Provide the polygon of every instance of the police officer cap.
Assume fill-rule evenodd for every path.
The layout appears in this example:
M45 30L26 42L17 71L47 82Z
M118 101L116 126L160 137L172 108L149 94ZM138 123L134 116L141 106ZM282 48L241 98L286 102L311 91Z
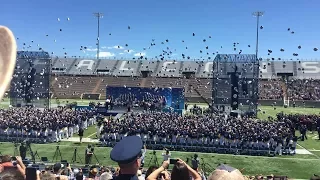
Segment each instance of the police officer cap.
M113 161L117 162L120 164L127 164L132 162L142 155L141 149L142 149L143 144L141 138L137 136L127 136L115 145L113 149L111 150L110 157Z

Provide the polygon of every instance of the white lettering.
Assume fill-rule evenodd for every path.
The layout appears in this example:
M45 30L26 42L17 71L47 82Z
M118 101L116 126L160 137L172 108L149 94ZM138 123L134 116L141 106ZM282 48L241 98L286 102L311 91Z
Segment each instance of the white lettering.
M243 54L245 55L239 54L221 54L220 57L220 61L224 61L239 62L254 62L256 59L254 54Z
M262 62L259 67L261 73L268 73L267 66L269 65L265 62ZM265 67L267 68L264 68Z
M174 64L174 62L164 62L162 67L162 71L173 71L176 69L170 69L166 67L170 64Z
M301 67L304 69L303 72L308 73L320 73L319 63L317 62L301 62Z
M207 62L205 65L204 71L207 72L211 73L212 68L213 64L213 62ZM211 67L210 68L210 66L211 66Z
M119 68L120 71L129 71L129 70L133 71L133 68L130 68L130 69L126 67L125 67L127 63L127 61L122 61L122 62Z
M83 60L79 61L79 62L77 66L77 69L84 67L82 66L87 67L87 69L92 70L93 69L94 61L92 60Z

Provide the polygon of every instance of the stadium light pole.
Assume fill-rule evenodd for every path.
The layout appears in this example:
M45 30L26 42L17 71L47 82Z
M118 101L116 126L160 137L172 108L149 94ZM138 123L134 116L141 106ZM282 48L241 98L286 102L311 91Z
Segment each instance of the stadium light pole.
M258 54L259 38L259 24L260 16L261 18L264 14L264 12L260 11L256 11L258 12L254 12L252 13L254 17L255 16L257 18L256 35L256 52L255 56L256 54L256 59L258 59Z
M100 41L99 43L100 39L99 37L100 35L100 18L104 17L103 16L103 13L97 12L99 13L93 13L94 16L97 17L98 21L97 26L98 31L97 38L97 59L99 59L100 45Z

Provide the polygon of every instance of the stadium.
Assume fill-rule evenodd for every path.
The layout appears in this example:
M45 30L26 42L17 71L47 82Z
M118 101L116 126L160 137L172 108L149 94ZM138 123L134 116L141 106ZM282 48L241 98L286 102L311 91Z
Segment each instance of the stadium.
M92 41L96 37L96 47L76 44L76 27L80 27L77 17L55 18L55 23L50 22L57 32L43 29L31 41L20 29L5 21L13 32L18 47L14 57L15 67L10 81L0 102L0 179L11 176L15 179L57 179L129 179L124 175L130 175L132 179L231 179L316 179L320 177L320 62L309 58L309 54L319 56L316 45L304 43L295 45L295 49L289 47L285 49L258 34L271 31L258 23L264 12L253 12L257 22L250 32L256 35L256 39L247 37L240 40L247 42L238 43L227 38L228 43L217 45L217 41L224 40L207 34L203 27L179 40L179 33L185 35L183 30L163 35L155 28L148 35L147 26L127 26L124 30L115 25L115 31L99 31L103 13L94 13L94 17L98 19L98 36L90 36ZM5 40L1 41L4 36L0 33L0 73L5 75L8 62L5 58L9 57L3 49L9 49ZM108 37L111 44L119 44L114 40L120 40L122 45L99 46L103 37ZM294 28L283 29L288 36L300 36ZM144 40L132 38L138 35L134 28L141 30L140 36L146 36L143 46L139 44ZM308 56L306 59L297 58L298 53ZM284 40L294 44L298 41L288 38ZM271 44L275 47L268 49L264 42ZM139 45L143 47L142 51L137 50ZM213 50L212 46L218 46L218 50ZM279 33L278 39L285 35ZM257 46L251 49L251 43ZM288 55L286 51L295 51ZM0 76L0 88L3 83ZM92 27L85 30L91 32Z

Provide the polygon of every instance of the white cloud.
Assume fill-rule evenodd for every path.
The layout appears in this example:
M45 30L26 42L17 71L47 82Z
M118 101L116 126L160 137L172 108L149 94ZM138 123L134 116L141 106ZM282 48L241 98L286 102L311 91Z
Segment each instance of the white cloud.
M101 49L106 49L108 47L106 46L102 46Z
M141 52L139 53L135 53L134 56L145 56L147 54L145 52Z
M119 45L114 45L116 46L108 47L106 48L108 49L124 49L124 47Z
M119 53L119 55L123 55L125 53Z
M94 49L88 48L84 50L89 51L97 51L97 48L92 48Z
M130 54L135 51L133 50L127 49L129 50L124 50L125 54L126 53Z
M110 52L99 52L99 57L111 57L115 56L115 54Z

